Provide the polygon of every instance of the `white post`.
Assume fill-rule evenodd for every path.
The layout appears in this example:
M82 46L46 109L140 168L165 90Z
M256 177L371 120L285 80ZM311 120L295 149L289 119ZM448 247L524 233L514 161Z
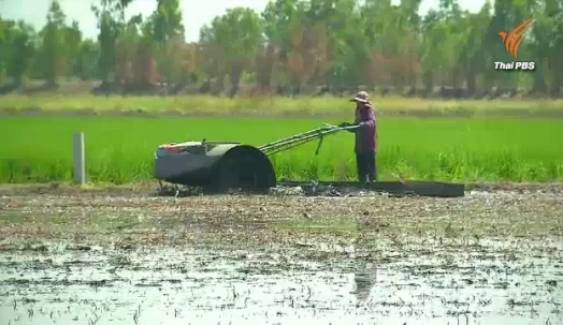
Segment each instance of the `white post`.
M80 132L75 134L73 138L73 147L74 169L74 182L83 185L86 183L85 156L85 144L84 133Z

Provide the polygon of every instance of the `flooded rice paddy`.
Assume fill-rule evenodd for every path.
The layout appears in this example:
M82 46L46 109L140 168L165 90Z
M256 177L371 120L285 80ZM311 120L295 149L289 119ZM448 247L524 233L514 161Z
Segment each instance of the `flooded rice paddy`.
M152 195L149 190L123 190L83 191L55 188L0 188L0 324L406 324L563 324L563 192L560 188L468 192L464 198L445 199L412 197L393 197L372 193L354 193L341 197L309 197L288 194L167 197Z

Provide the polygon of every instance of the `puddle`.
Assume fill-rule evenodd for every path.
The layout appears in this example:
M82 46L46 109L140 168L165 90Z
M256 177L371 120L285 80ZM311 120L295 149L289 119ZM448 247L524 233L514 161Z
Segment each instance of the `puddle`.
M23 195L9 193L0 197L0 292L0 324L297 324L563 324L563 208L561 194L474 193L460 199L390 198L381 196L346 198L318 198L287 196L230 196L177 198L99 193L76 195Z
M454 324L502 323L511 324L559 324L561 319L563 264L543 249L528 257L515 256L511 264L505 263L502 254L483 260L480 255L470 251L456 255L448 260L442 256L452 253L436 251L430 256L417 256L416 252L387 251L386 258L395 256L392 261L379 263L367 257L341 256L337 254L329 261L310 260L300 257L302 252L291 252L288 257L273 252L193 250L184 250L164 247L138 250L129 253L104 249L83 251L71 250L4 252L0 253L0 321L4 324L65 324L72 323L103 324L197 324L298 323L322 324L335 323ZM492 255L499 252L491 247Z

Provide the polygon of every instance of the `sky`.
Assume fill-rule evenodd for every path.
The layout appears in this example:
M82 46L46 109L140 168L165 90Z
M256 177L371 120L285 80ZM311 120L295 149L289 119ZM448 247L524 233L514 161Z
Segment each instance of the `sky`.
M240 6L251 8L258 12L262 12L270 0L181 0L184 25L186 29L186 40L190 42L199 40L199 31L201 27L211 22L214 17L224 14L227 9ZM7 19L23 20L33 25L37 31L42 28L46 21L46 14L51 0L0 0L0 17ZM97 23L94 15L91 10L91 5L98 0L59 0L68 22L74 20L78 21L84 35L89 38L95 38L98 33ZM134 0L127 9L127 15L132 16L140 13L145 16L150 15L156 7L156 0ZM486 0L459 0L460 6L472 12L478 11ZM437 7L439 0L423 0L419 12L424 15L429 9Z

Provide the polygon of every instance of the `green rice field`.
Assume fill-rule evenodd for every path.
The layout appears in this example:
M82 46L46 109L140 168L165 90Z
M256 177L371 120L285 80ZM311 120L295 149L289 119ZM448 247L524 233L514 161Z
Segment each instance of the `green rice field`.
M322 122L337 123L343 119L330 119L234 118L141 117L120 116L3 116L0 120L0 183L50 182L70 181L72 177L72 133L79 131L86 132L87 168L91 183L106 182L118 184L152 179L154 152L158 144L193 140L219 141L224 140L259 145L321 126ZM380 147L377 159L380 179L394 180L399 178L474 182L505 181L525 182L530 181L563 181L563 119L514 118L434 118L394 117L380 117L379 128ZM353 135L346 132L325 139L319 155L315 156L316 142L277 155L272 158L279 178L302 180L316 179L327 180L346 180L355 178L355 163L353 151Z

